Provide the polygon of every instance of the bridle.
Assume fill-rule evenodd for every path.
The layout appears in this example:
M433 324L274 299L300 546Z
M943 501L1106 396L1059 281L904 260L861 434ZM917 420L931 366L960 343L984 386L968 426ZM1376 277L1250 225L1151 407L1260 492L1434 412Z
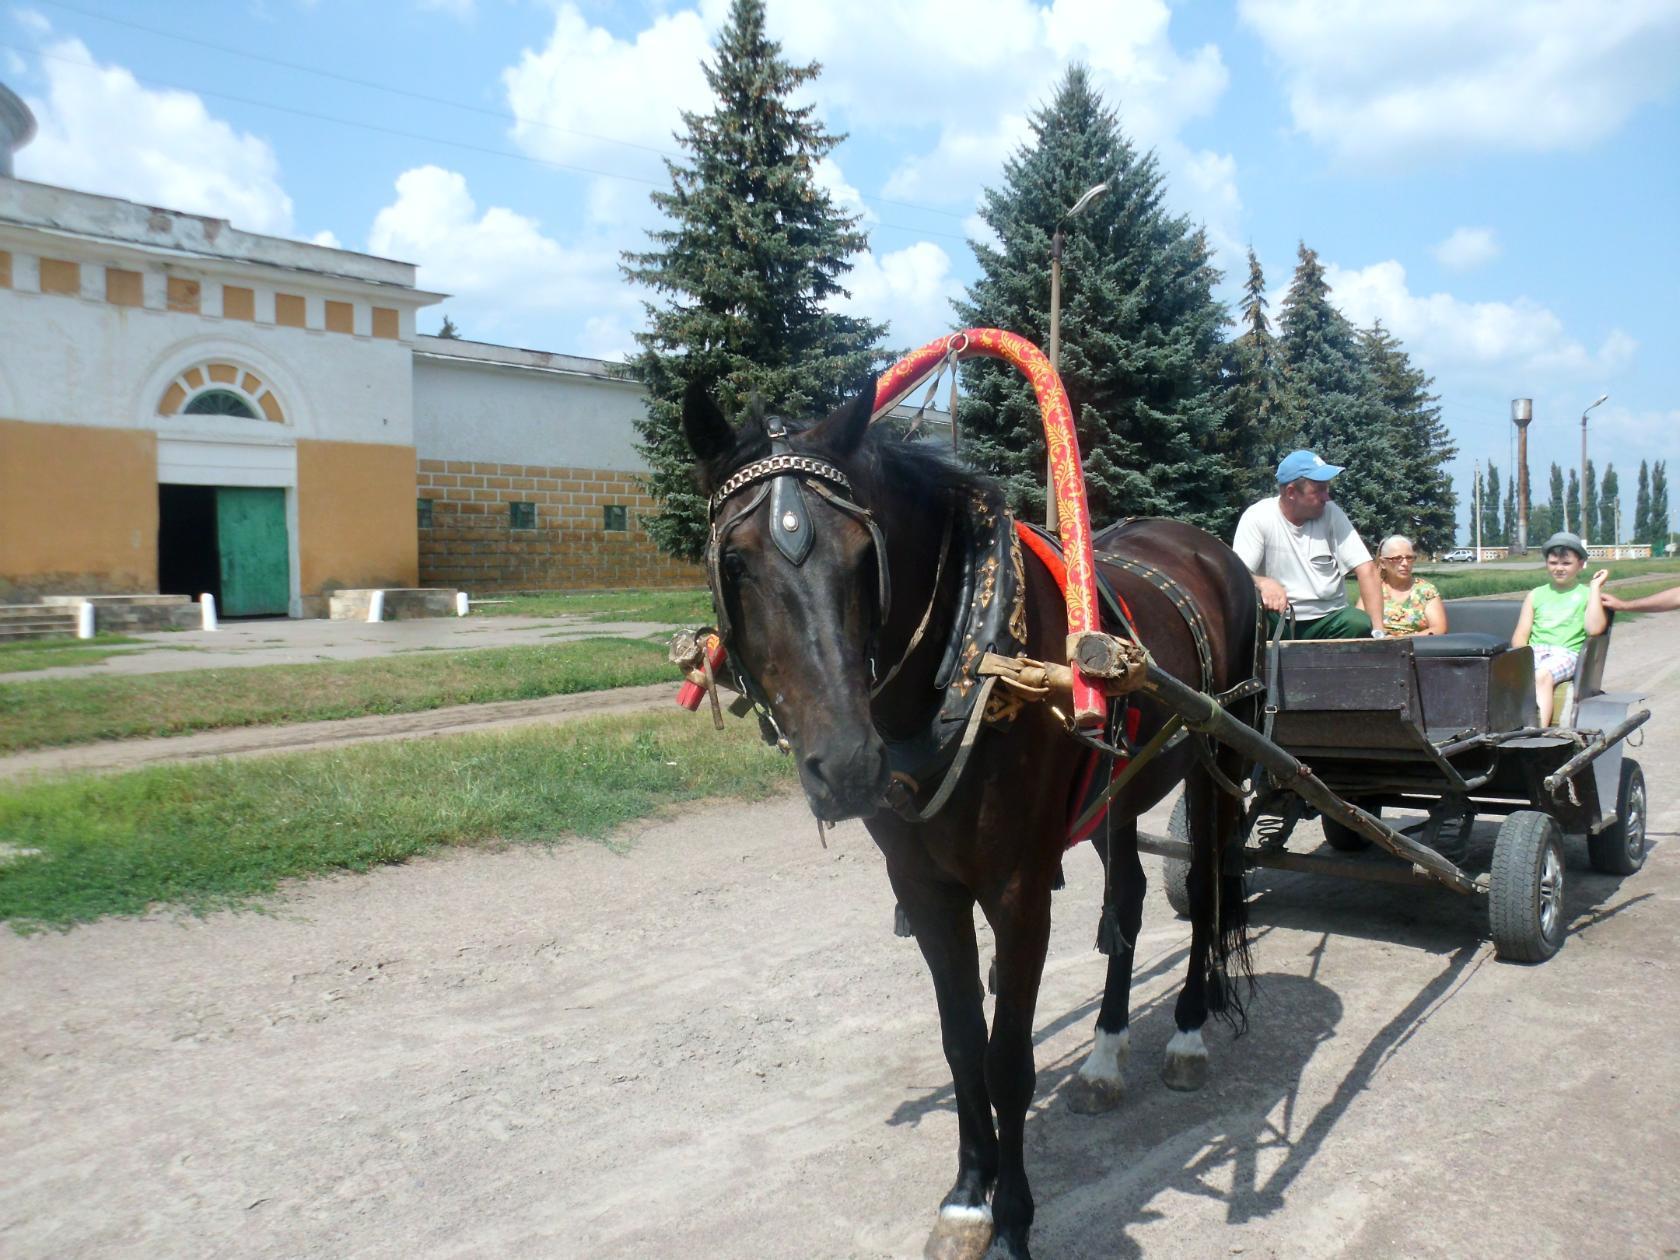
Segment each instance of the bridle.
M731 646L732 627L721 561L724 547L731 533L769 500L771 539L778 551L797 568L802 566L814 546L817 528L804 492L807 488L827 504L865 526L871 538L877 576L877 594L870 637L872 644L879 636L891 609L891 585L885 537L873 514L850 497L856 494L847 476L837 465L819 457L792 453L784 420L773 416L765 420L772 454L748 464L729 476L709 499L710 530L706 556L708 579L717 619L717 631L726 646ZM780 736L764 692L742 666L734 650L727 655L743 693ZM719 522L724 506L733 498L754 487L758 488L741 508Z

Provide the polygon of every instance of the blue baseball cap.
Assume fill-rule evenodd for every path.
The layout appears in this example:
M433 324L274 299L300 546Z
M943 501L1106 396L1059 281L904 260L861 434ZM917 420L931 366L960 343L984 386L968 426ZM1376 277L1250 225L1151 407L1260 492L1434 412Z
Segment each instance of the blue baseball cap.
M1330 480L1343 471L1342 467L1330 464L1313 452L1306 450L1296 450L1287 455L1280 463L1277 469L1277 481L1282 486L1303 477L1322 482Z

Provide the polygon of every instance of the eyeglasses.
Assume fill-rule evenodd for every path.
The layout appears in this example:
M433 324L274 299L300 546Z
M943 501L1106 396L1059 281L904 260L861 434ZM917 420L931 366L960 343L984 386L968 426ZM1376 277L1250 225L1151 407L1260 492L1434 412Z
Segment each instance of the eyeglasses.
M1413 563L1415 560L1415 555L1406 555L1385 556L1380 558L1383 562L1402 563Z

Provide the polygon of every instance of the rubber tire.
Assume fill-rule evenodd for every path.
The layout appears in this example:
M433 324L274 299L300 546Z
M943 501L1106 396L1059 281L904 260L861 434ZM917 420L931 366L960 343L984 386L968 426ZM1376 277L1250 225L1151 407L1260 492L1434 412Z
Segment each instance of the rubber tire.
M1372 842L1365 836L1328 817L1320 819L1327 843L1334 849L1341 852L1360 852L1370 847ZM1380 819L1383 809L1380 804L1365 810Z
M1550 959L1561 947L1566 935L1566 917L1562 908L1563 864L1561 832L1552 816L1535 811L1520 811L1509 814L1502 824L1495 843L1490 879L1488 912L1491 936L1499 959L1512 962L1537 963ZM1545 928L1542 916L1542 877L1549 865L1558 883L1555 895L1557 904L1550 931Z
M1189 919L1191 911L1189 887L1190 866L1188 862L1167 856L1163 861L1163 888L1170 906L1180 919ZM1190 842L1187 812L1187 798L1181 794L1172 812L1168 829L1168 839L1186 844Z
M1648 801L1642 769L1637 761L1631 758L1623 758L1616 806L1617 822L1596 835L1588 835L1589 862L1595 871L1618 876L1632 875L1643 867L1648 846L1646 828L1648 817ZM1627 823L1633 811L1629 807L1637 799L1636 835L1630 835Z

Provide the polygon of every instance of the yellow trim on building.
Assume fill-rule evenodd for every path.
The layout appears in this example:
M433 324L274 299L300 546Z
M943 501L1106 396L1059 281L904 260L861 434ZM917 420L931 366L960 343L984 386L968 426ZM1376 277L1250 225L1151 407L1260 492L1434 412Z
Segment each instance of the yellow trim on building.
M157 580L156 543L158 526L157 439L153 431L0 420L0 602L25 602L44 594L155 592Z
M324 305L325 329L330 332L352 334L354 330L354 308L352 303L340 301L327 300Z
M335 590L346 588L412 587L418 584L418 542L415 524L416 454L413 446L304 440L297 442L297 486L299 574L305 615L324 615L326 598Z
M107 267L105 271L106 291L106 300L109 304L128 307L139 307L143 305L143 285L141 272Z
M171 275L167 279L166 307L172 311L197 314L201 311L201 287L199 281L185 277Z
M275 323L280 326L300 328L306 327L306 306L305 299L299 295L278 292L275 296Z
M224 285L222 289L223 299L223 318L252 322L255 318L254 291L250 288L239 286Z
M386 308L372 307L372 333L373 337L395 340L399 338L399 319L397 310Z
M41 257L39 261L39 288L41 293L74 296L80 296L80 265L75 262Z
M12 288L12 256L8 251L0 250L0 288Z

